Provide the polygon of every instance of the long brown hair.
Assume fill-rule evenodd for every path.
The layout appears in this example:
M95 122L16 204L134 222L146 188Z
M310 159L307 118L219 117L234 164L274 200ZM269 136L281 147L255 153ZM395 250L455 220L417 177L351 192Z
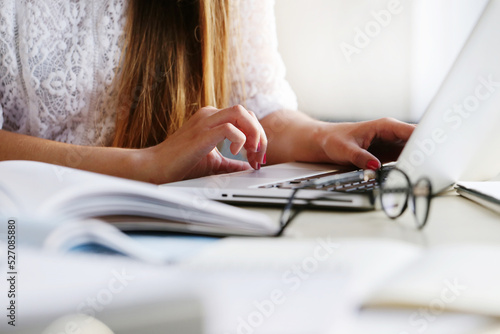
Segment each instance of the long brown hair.
M140 148L158 144L175 131L199 108L209 105L221 108L227 106L229 94L228 69L229 63L228 58L229 0L130 0L128 10L123 54L120 69L116 77L117 83L117 112L116 131L113 146L119 147Z

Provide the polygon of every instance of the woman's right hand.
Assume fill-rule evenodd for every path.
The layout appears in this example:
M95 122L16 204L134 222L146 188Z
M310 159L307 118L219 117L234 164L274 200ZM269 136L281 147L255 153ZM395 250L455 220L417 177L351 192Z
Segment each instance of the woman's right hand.
M238 105L230 108L220 110L212 107L205 107L199 110L177 131L163 142L153 147L137 151L144 167L141 173L146 173L143 178L151 182L159 184L208 175L246 170L251 168L258 169L265 163L265 156L267 148L267 140L264 130L254 113ZM238 154L243 147L247 152L248 163L223 157L215 146L225 139L231 141L230 149L233 154Z

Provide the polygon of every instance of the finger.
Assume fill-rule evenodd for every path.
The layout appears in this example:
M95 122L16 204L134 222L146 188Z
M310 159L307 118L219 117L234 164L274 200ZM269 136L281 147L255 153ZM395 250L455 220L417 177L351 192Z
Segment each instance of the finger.
M248 111L251 116L258 121L258 123L260 131L260 141L259 141L257 149L256 154L250 154L250 156L253 159L259 163L265 165L267 162L266 151L267 153L268 141L267 136L264 129L262 125L255 114L255 113L250 110ZM249 161L252 161L251 160L249 157Z
M224 157L218 150L219 149L215 148L207 155L207 159L204 159L197 164L186 176L186 179L199 177L209 175L236 172L251 169L251 166L247 162L229 159Z
M386 118L375 121L375 125L376 135L379 139L386 141L396 141L401 140L405 142L408 140L415 129L415 125L402 122L395 119L389 118Z
M262 136L261 135L260 145L260 149L258 153L257 154L256 160L260 161L261 164L265 165L267 162L267 152L268 142L267 137L264 132Z
M354 143L347 145L347 156L350 157L350 162L356 166L363 169L367 169L376 170L380 168L381 164L379 160L376 157L366 150Z
M225 138L231 141L230 149L233 154L236 155L239 153L244 144L246 140L246 136L238 129L233 125L229 123L224 123L203 133L199 133L194 139L196 142L195 150L192 152L194 156L204 156L214 149L218 143L222 142Z
M251 168L250 164L244 161L229 159L225 157L222 157L221 163L217 171L219 173L230 173L248 170L249 169Z
M257 170L260 170L262 162L259 160L258 159L258 153L249 151L247 151L247 159L249 163L252 167L253 168Z
M193 115L190 119L196 122L199 121L202 121L211 116L215 114L220 110L216 108L211 106L207 106L200 109L195 113Z
M246 136L247 140L244 146L249 151L258 152L260 138L263 132L262 127L256 118L251 115L246 109L239 105L230 108L224 109L207 118L206 124L209 128L216 127L224 123L231 123L243 132Z
M247 140L247 139L244 133L231 123L224 123L218 126L217 126L209 131L209 137L211 141L210 143L214 145L214 146L225 139L228 139L231 143L230 150L233 155L237 155Z

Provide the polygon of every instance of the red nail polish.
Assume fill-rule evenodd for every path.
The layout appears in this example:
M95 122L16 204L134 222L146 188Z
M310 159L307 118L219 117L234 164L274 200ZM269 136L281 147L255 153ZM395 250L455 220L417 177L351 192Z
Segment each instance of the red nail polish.
M259 162L257 165L257 170L260 170L261 169L261 165Z
M267 162L267 154L264 154L263 162L264 166Z
M257 147L257 151L255 152L260 152L261 146L260 142L259 142Z
M380 167L379 162L375 160L370 160L367 164L367 168L371 170L378 170Z

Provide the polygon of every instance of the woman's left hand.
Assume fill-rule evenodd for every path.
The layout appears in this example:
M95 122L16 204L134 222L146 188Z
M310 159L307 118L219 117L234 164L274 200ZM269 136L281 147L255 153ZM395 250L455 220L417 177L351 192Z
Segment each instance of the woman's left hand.
M391 118L378 119L378 120L353 123L323 123L318 134L320 145L324 155L324 160L342 165L351 164L364 169L379 169L382 163L396 160L416 126L407 123L401 122Z
M293 161L328 163L340 165L353 165L363 169L378 169L382 162L395 161L415 128L415 125L401 122L391 118L386 118L370 121L351 123L332 123L317 121L298 111L277 111L261 120L269 140L268 151L269 163L279 163Z

